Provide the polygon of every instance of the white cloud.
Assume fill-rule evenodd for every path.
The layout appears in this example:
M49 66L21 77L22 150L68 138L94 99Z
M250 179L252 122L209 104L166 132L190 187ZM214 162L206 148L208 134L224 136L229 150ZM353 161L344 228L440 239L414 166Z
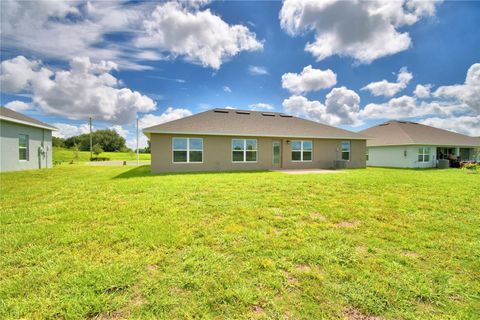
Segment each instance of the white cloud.
M318 101L310 101L305 97L296 95L284 100L282 104L286 113L325 123L332 125L355 125L359 123L357 118L360 108L360 97L355 92L344 87L333 88L330 93L326 95L325 105Z
M371 83L360 89L363 90L367 90L371 92L375 96L380 96L391 97L395 95L399 92L406 88L408 84L414 76L406 69L408 68L404 67L399 70L397 77L397 82L389 82L385 79L381 81Z
M121 125L114 125L109 128L109 129L113 130L119 134L122 137L126 139L128 135L128 130L124 129Z
M443 129L453 131L455 132L472 136L480 136L480 115L475 116L460 116L445 118L440 118L436 117L424 119L421 123Z
M233 91L229 88L231 87L225 86L222 87L222 88L224 92L230 93Z
M251 75L256 75L254 76L263 75L267 75L269 74L268 69L262 66L256 66L250 65L252 66L249 66L248 70Z
M304 68L300 74L294 73L286 73L282 75L282 87L295 94L300 94L305 93L311 91L317 91L322 89L329 88L335 85L337 81L337 76L333 71L329 69L325 70L315 69L310 65L304 67Z
M70 60L78 56L86 56L92 59L115 61L122 68L142 70L153 68L144 64L143 61L162 60L183 56L189 61L218 69L225 60L243 51L260 50L263 45L248 28L242 25L229 25L209 10L201 10L210 1L182 1L165 3L116 1L46 0L27 1L17 0L6 0L1 2L1 38L2 48L16 50L26 55L65 60ZM123 34L112 41L110 35Z
M423 84L418 84L415 89L414 91L414 95L418 98L423 99L430 97L432 85L431 84L421 85Z
M454 114L469 112L467 107L461 104L454 104L443 101L420 102L414 97L404 95L400 97L391 99L387 102L379 104L371 103L365 106L365 107L361 112L360 116L365 119L395 119L408 118L423 117L435 115L440 116L451 116Z
M480 63L475 63L468 69L465 82L464 84L458 84L447 86L442 86L438 88L433 94L434 97L448 99L453 99L461 102L465 104L471 108L476 114L480 114Z
M146 114L139 119L139 126L141 129L171 121L186 117L192 115L192 113L190 110L182 108L176 108L168 107L165 112L160 115Z
M32 105L30 103L26 103L22 101L16 100L15 100L5 104L6 109L7 108L18 112L21 112L27 110L32 109Z
M256 104L251 104L248 106L251 110L255 111L260 110L267 110L269 111L274 110L274 106L270 104L264 103L254 103Z
M333 55L350 56L362 63L369 63L376 59L406 50L411 46L411 40L408 33L399 31L400 27L414 24L424 16L433 16L435 12L435 5L439 2L429 1L340 1L285 0L279 15L281 26L288 34L295 36L311 31L315 31L315 41L306 44L305 50L309 52L320 61Z
M121 82L109 72L116 67L116 63L103 61L96 63L92 63L89 58L73 58L70 63L70 70L59 70L54 72L43 66L40 61L31 61L21 56L12 59L3 61L1 65L0 84L3 91L15 93L27 92L32 95L33 105L45 113L57 115L76 120L85 119L92 117L96 120L101 120L119 124L128 123L134 121L137 112L146 112L153 111L156 105L154 101L136 91L121 87Z
M248 28L242 25L229 25L219 17L215 15L209 10L196 10L177 2L168 2L156 6L152 13L143 22L144 31L134 42L138 48L149 48L167 52L174 56L182 56L188 61L201 64L203 66L218 69L225 60L243 51L253 51L263 49L263 44L257 40L255 34L250 32Z
M79 125L80 126L63 123L54 123L53 126L55 126L58 130L52 132L53 136L61 138L68 138L70 137L79 135L89 133L89 126L87 123ZM92 125L92 130L96 129Z

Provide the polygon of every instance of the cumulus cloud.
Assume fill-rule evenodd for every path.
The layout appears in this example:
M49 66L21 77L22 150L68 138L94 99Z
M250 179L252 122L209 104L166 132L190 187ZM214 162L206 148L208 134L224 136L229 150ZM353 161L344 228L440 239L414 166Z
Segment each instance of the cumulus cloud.
M26 92L31 94L33 105L47 114L57 115L76 120L92 117L97 120L101 120L119 124L132 122L135 118L137 112L149 112L154 110L156 106L155 102L148 97L137 92L121 86L121 82L109 72L118 67L114 62L103 61L96 63L91 62L89 58L75 58L70 61L70 69L53 71L42 65L41 61L29 60L22 56L11 59L3 61L1 65L0 83L2 91L14 93Z
M264 103L254 103L256 104L251 104L248 106L251 110L256 111L261 110L265 110L269 111L274 110L274 106L270 104Z
M472 136L480 136L480 115L475 116L460 116L444 118L434 117L425 119L420 123L427 125L436 127Z
M251 75L259 76L260 75L267 75L269 74L268 69L262 66L256 66L250 65L252 66L249 66L248 70Z
M178 108L168 107L165 112L159 115L151 114L146 114L139 119L139 126L141 129L171 121L186 117L192 115L192 113L190 110L182 108Z
M128 135L128 130L127 130L120 125L114 125L109 128L109 129L113 130L121 136L126 139Z
M414 1L410 0L402 1L329 1L295 0L285 0L279 15L281 26L291 36L302 35L307 32L315 31L315 41L307 43L305 50L311 53L318 61L334 55L349 56L362 63L369 63L376 59L406 50L411 46L411 39L408 33L399 31L401 27L414 24L424 16L434 16L437 1Z
M210 1L182 1L159 4L152 2L103 1L40 0L34 1L9 0L2 1L1 20L1 37L2 47L24 53L31 53L35 56L68 60L78 56L87 56L93 59L115 61L123 68L142 70L152 68L142 62L153 60L163 60L180 56L185 57L187 61L218 69L223 62L242 51L260 50L263 45L249 29L242 25L229 25L218 16L202 8ZM113 41L111 35L122 34Z
M282 75L282 87L286 89L292 93L297 95L311 91L317 91L322 89L329 88L335 85L337 81L337 76L333 71L329 69L325 70L315 69L310 65L304 67L304 68L300 74L294 73L286 73Z
M423 99L428 98L430 97L432 85L428 84L425 85L419 84L415 87L414 94L417 98Z
M447 86L442 86L438 88L433 94L434 97L439 98L451 99L462 102L471 108L475 112L480 115L480 63L475 63L468 69L466 77L464 84L458 84Z
M32 109L32 105L30 103L26 103L22 101L16 100L15 100L5 104L5 106L6 108L19 112L25 111L31 109Z
M380 96L391 97L395 95L399 92L406 88L408 84L414 76L407 70L406 66L400 69L400 70L397 76L397 82L390 82L384 79L385 80L370 83L360 90L367 90L371 92L375 96Z
M360 98L356 92L345 87L333 88L329 94L327 94L325 104L323 104L319 101L311 101L304 97L296 95L284 100L282 104L286 113L325 123L332 125L355 125L359 122L357 118L360 108Z
M188 61L200 64L217 70L225 60L243 51L253 51L263 49L263 44L256 39L256 35L243 25L230 25L214 14L209 9L203 10L194 10L177 2L168 2L157 6L150 15L143 22L144 33L134 40L136 46L142 48L149 48L167 52L174 56L182 56Z
M233 91L229 88L231 87L225 86L222 87L222 88L224 92L230 93Z
M55 126L58 130L52 132L53 136L61 138L68 138L73 136L77 136L83 134L89 133L89 125L86 123L79 125L75 125L63 123L54 123L53 126ZM92 130L96 129L92 125Z

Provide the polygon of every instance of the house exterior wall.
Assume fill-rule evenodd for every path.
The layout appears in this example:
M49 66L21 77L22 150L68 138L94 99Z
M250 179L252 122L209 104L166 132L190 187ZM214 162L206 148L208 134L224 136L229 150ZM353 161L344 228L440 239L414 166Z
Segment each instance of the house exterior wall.
M183 135L157 134L152 133L150 138L151 144L151 154L152 172L156 173L163 172L215 171L265 170L274 169L273 160L273 150L272 145L273 141L280 141L281 145L281 164L280 168L285 169L308 168L332 168L336 159L340 159L341 153L341 142L346 140L320 139L305 139L258 137ZM194 137L203 138L203 163L173 163L172 154L172 137ZM232 163L232 139L257 139L257 161L250 163ZM294 140L311 140L313 143L313 158L311 162L293 162L291 159L291 149L289 141ZM364 168L366 164L365 154L366 150L366 140L351 140L351 159L348 163L347 167L352 168Z
M49 130L1 120L0 125L0 172L24 170L44 168L48 168L52 167L52 132ZM28 150L28 161L19 160L19 134L23 134L28 135L29 139ZM41 156L39 153L39 148L42 144L42 140L45 151L45 156Z
M368 155L369 159L366 164L369 166L389 167L408 168L425 168L436 167L436 146L430 146L430 162L418 162L418 148L422 146L381 146L379 147L368 147Z

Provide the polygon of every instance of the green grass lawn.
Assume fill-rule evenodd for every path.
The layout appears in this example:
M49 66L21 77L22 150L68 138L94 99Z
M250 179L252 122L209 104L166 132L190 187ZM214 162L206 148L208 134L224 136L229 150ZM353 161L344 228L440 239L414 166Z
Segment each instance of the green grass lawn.
M54 147L52 151L53 155L53 160L56 161L69 162L74 160L74 153L71 149L60 148ZM132 152L133 153L125 152L104 152L99 155L99 157L106 157L113 161L118 160L123 160L132 161L136 160L136 153ZM79 151L79 159L75 162L85 162L90 161L90 151ZM150 154L145 154L139 153L139 160L144 161L150 161Z
M38 171L1 174L0 231L0 318L120 318L313 319L331 318L368 319L361 316L375 316L386 319L478 319L480 308L480 176L459 170L409 170L379 169L351 170L336 174L290 175L274 172L150 175L150 167L96 167L73 165Z

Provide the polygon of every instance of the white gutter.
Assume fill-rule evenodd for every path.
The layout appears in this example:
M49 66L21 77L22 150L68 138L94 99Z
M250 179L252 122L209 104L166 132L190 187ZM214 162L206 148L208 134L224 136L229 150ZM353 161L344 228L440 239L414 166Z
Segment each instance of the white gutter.
M26 121L16 119L0 115L0 120L2 120L20 124L36 127L49 130L52 131L57 131L58 129L54 127L46 126Z

